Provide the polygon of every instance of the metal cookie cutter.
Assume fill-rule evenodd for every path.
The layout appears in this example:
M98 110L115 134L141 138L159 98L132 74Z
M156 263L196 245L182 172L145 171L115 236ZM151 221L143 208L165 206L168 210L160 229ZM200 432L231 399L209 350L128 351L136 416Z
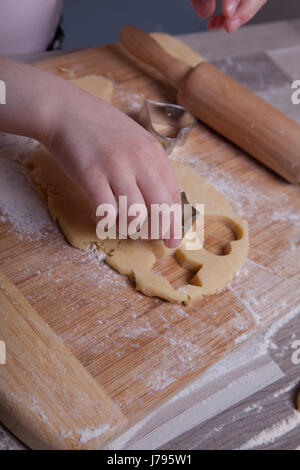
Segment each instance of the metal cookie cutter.
M153 134L162 145L169 156L176 145L180 146L184 145L190 132L196 124L196 120L192 113L191 113L182 106L149 100L145 100L143 105L139 114L139 121L149 132ZM197 210L190 204L184 191L181 191L182 217L182 231L183 237L199 214ZM191 208L191 218L187 221L184 220L184 206L188 204Z
M149 100L145 100L139 115L139 121L149 132L153 134L162 145L169 156L176 145L181 146L186 142L188 135L195 125L196 121L195 117L187 110L182 106Z
M184 236L190 229L193 224L193 223L199 215L199 213L192 205L188 200L185 192L181 190L181 196L182 216L182 235ZM191 210L191 215L190 219L186 220L185 221L184 212L185 206L190 206Z

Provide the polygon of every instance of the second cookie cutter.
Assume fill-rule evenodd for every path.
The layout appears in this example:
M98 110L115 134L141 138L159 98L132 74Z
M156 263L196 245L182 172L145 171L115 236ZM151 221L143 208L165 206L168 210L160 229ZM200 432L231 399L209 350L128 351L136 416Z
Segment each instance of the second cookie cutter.
M139 121L149 132L153 134L162 145L168 154L170 154L176 145L180 146L184 145L190 132L193 128L195 126L196 120L192 113L191 113L183 107L178 105L160 102L149 100L145 100L139 115Z

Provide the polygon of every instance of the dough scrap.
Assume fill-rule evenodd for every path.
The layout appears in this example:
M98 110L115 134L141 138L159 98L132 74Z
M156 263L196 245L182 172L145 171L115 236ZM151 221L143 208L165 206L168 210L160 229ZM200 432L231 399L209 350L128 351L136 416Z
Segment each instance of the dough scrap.
M186 251L184 239L178 248L173 250L166 248L162 241L124 240L98 240L96 233L96 227L90 218L91 210L90 204L83 192L62 172L45 148L40 147L32 153L27 164L33 181L39 193L47 202L50 214L55 222L59 225L67 240L75 247L81 249L87 249L95 244L101 252L107 253L106 262L119 273L129 276L135 283L136 289L148 296L157 296L170 302L187 304L199 300L204 295L210 295L221 291L236 274L245 260L248 252L248 226L246 221L236 216L224 197L202 178L199 174L177 162L170 161L181 188L185 190L187 197L191 204L201 203L205 204L205 216L222 222L229 226L236 234L236 239L227 245L227 254L222 256L214 255L203 248L197 251ZM193 272L194 276L190 283L182 288L175 289L165 277L152 271L157 258L167 257L173 255L180 265ZM75 84L79 84L88 91L95 92L95 85L98 97L107 98L112 95L112 89L102 77L91 76L71 81Z

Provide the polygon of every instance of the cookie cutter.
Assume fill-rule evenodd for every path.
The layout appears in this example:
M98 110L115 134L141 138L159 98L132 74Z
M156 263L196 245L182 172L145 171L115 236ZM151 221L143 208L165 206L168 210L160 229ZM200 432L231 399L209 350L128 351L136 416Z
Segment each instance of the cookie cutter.
M196 123L196 120L193 114L180 105L166 103L149 100L145 100L139 114L139 122L159 141L166 151L167 154L170 155L175 146L183 146ZM197 210L190 204L184 191L181 191L182 219L182 232L183 236L189 229L199 214ZM184 211L185 205L191 206L191 216L187 222L184 218Z
M168 155L172 152L175 146L180 146L184 145L190 132L196 124L196 120L192 113L180 105L171 104L149 100L145 100L139 114L139 122L159 141L166 151Z
M183 237L184 237L186 233L190 230L194 222L199 215L200 215L197 209L196 210L188 200L185 191L182 190L180 193L181 195L182 216L182 233ZM191 207L190 216L186 221L185 214L185 207L187 206Z

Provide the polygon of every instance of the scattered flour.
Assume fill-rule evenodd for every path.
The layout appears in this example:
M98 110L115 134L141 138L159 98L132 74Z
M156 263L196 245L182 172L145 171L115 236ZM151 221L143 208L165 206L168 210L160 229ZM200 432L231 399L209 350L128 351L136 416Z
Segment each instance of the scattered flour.
M273 341L272 341L277 332L282 328L288 323L300 315L300 309L298 305L297 307L281 318L272 324L270 328L265 332L264 337L264 341L261 347L263 352L267 351L269 349L277 349L277 347Z
M41 200L31 182L28 178L23 164L24 160L31 152L36 147L37 143L31 139L20 137L1 134L0 157L0 163L1 167L0 176L0 202L1 222L9 222L17 232L20 238L25 237L28 239L37 239L47 236L48 232L56 229L55 224L51 221L44 203Z
M148 381L148 385L153 391L163 390L175 381L176 379L172 377L168 374L165 372L161 372L157 370L158 371L154 371Z
M226 197L226 198L237 214L245 218L251 222L252 219L259 220L264 220L265 218L274 222L286 222L300 226L300 204L296 212L287 209L288 196L284 193L276 192L276 198L274 192L254 176L245 178L234 178L231 171L226 169L219 160L218 149L222 150L227 143L220 141L217 146L214 152L207 155L205 152L205 144L198 154L190 151L187 143L184 150L178 149L173 153L171 158L199 171L204 178ZM253 160L248 159L244 161L246 168L250 169L258 164ZM295 198L299 196L299 189L294 186ZM269 171L260 166L260 171Z
M283 436L293 430L300 425L300 411L294 411L291 415L279 422L270 427L262 431L255 436L239 447L239 450L248 450L264 445L271 444L277 439Z
M249 413L253 411L262 412L263 408L263 405L259 403L252 403L254 404L247 406L249 407L244 408L244 413Z
M273 398L275 398L275 399L281 396L294 389L295 386L299 383L299 379L296 379L289 384L273 394Z
M95 438L98 438L110 428L110 424L102 424L94 428L88 428L71 430L67 432L60 432L60 438L63 439L68 439L72 434L76 434L80 436L80 440L79 442L84 444Z
M21 237L36 239L48 236L49 232L57 228L51 220L44 203L40 199L24 170L23 161L37 143L21 137L1 136L0 157L1 170L0 175L0 201L1 223L9 222ZM293 213L286 210L285 204L287 200L285 194L278 194L275 200L266 190L250 180L239 183L227 172L217 167L217 162L213 155L208 164L196 155L186 154L176 158L189 166L193 165L218 190L222 192L238 213L250 221L258 218L267 219L271 222L282 222L291 224L294 228L291 232L289 243L286 249L295 257L300 248L300 211ZM284 258L281 266L278 260L277 270L258 264L251 259L244 265L239 274L239 278L232 282L229 288L238 302L245 308L256 324L262 324L264 320L261 316L261 309L275 308L271 293L268 298L268 287L281 281L283 291L290 281L280 276L280 271L285 269ZM109 286L113 295L118 295L120 286L128 286L128 281L103 263L105 256L94 247L83 254L72 249L72 258L79 263L89 262L91 266L87 279L100 289ZM296 412L285 420L264 431L243 445L242 448L273 442L278 436L288 432L299 424L299 413ZM264 355L270 348L275 349L273 337L285 324L298 316L300 312L298 307L288 311L288 304L285 300L278 306L278 312L282 314L282 309L287 309L287 313L270 327L265 334L264 339L257 348L257 355ZM176 352L176 358L185 370L194 369L194 358L203 352L192 343L173 334L167 337ZM174 370L166 360L150 377L142 376L143 380L147 380L152 391L162 390L175 381ZM120 88L118 92L121 100L126 107L135 112L140 107L144 97L136 94L129 95ZM149 323L129 329L123 329L120 335L126 338L138 338L139 336L156 334ZM236 367L236 359L223 360L207 373L218 377ZM96 429L82 431L81 442L86 442L106 431L101 427ZM188 316L181 307L172 306L172 318ZM76 288L69 287L61 292L62 296L76 296ZM257 402L243 412L261 411L262 405ZM274 398L278 397L291 389L291 384L274 394ZM248 334L244 333L236 340L236 344L241 344L248 339ZM235 318L237 328L244 329L243 318ZM192 384L180 393L188 395L194 389ZM249 167L257 163L248 161ZM73 273L70 273L70 280L74 281ZM16 141L21 154L16 151ZM47 274L51 275L51 265ZM97 322L102 325L102 318ZM57 278L56 282L60 283L61 279ZM70 249L66 258L70 256Z
M145 97L143 94L139 94L134 92L130 92L126 90L125 90L123 85L115 85L114 89L114 93L118 98L120 102L122 107L126 110L126 112L130 114L134 113L135 114L140 111L141 108L145 99Z
M141 325L133 324L129 327L126 327L122 329L119 336L121 337L130 338L137 338L143 335L150 336L148 335L152 336L153 335L153 331L151 326L149 322L146 322L145 326Z
M107 424L103 424L93 429L91 429L87 428L81 431L78 431L81 437L80 438L80 443L85 443L95 438L96 438L100 437L103 433L109 429L109 425Z

